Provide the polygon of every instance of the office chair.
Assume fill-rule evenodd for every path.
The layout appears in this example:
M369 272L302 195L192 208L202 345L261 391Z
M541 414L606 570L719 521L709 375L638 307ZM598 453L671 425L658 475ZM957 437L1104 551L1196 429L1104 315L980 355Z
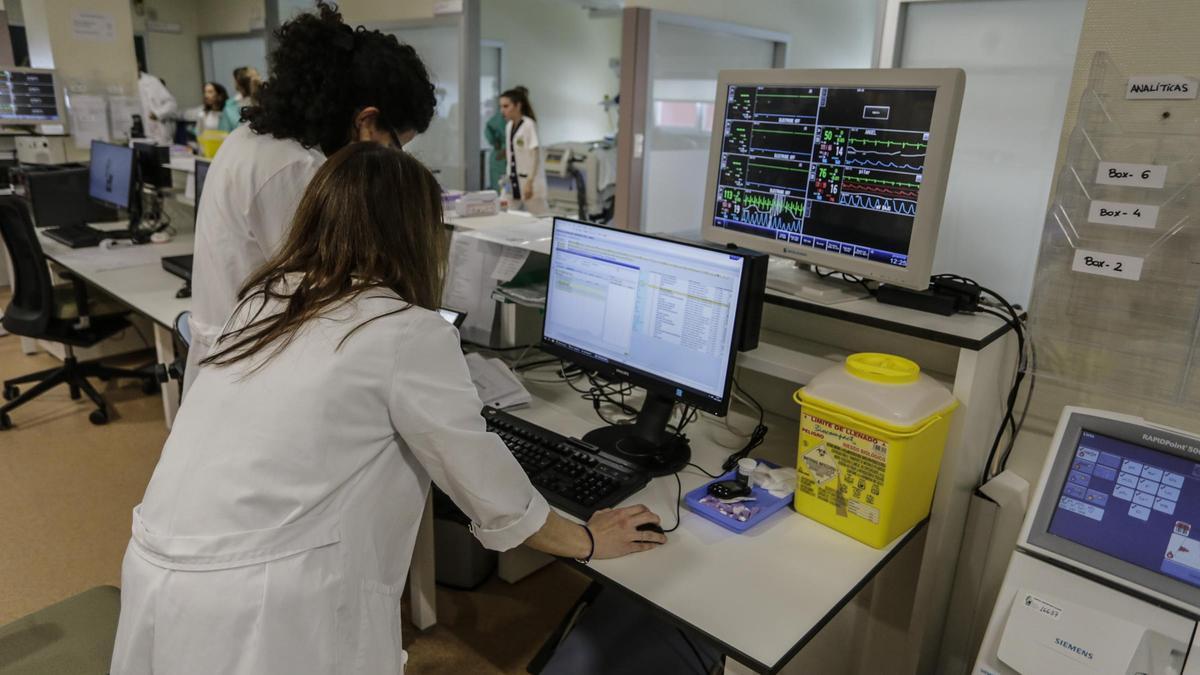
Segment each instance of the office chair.
M185 310L177 315L174 321L172 332L174 347L176 357L171 363L160 363L155 366L155 373L159 384L166 384L171 380L183 381L188 351L191 345L190 319L190 311Z
M79 399L82 391L97 406L88 419L98 426L108 422L109 411L106 401L87 379L133 378L141 381L144 394L157 392L158 384L153 373L108 367L95 363L79 363L74 354L74 347L90 347L132 326L126 318L127 310L91 313L86 285L75 275L67 273L61 275L72 283L70 288L56 288L52 283L49 268L23 200L13 196L0 196L0 236L7 248L13 265L12 298L0 322L7 331L15 335L61 343L66 348L63 366L4 381L3 386L4 403L0 408L0 431L12 427L10 412L59 384L68 384L72 399ZM37 383L22 393L17 384Z

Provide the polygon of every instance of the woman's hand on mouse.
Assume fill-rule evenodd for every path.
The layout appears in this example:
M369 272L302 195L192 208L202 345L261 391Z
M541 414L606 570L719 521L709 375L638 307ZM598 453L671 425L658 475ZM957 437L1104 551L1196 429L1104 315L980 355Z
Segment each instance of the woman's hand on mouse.
M658 525L661 519L643 504L617 509L606 509L595 512L587 524L596 543L592 559L606 559L619 557L632 553L646 551L666 542L668 537L655 531L638 531L637 526L649 523Z

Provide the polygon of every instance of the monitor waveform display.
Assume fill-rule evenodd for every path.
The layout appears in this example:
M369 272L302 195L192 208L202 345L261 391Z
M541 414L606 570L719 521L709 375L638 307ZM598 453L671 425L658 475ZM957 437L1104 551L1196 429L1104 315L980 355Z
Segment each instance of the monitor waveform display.
M842 192L839 203L846 206L869 209L889 213L895 213L912 216L916 214L916 202L850 192Z

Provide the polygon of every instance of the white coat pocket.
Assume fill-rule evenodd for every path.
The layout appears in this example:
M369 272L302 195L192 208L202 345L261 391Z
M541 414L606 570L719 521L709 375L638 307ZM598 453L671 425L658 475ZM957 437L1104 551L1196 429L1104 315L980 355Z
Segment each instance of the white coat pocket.
M405 657L402 647L400 617L400 600L404 584L390 586L363 579L360 591L360 621L358 641L358 655L355 672L365 675L381 674L396 675L403 673Z

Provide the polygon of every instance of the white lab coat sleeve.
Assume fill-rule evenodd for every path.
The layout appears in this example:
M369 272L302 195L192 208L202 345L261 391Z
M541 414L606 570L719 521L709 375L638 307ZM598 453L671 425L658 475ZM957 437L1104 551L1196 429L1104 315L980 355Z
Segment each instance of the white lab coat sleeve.
M524 542L544 525L550 508L500 438L488 431L480 414L482 407L461 351L457 329L433 314L411 322L410 334L402 341L393 378L390 411L395 429L433 480L472 521L471 531L487 549L506 551Z
M177 112L177 103L174 97L158 78L152 76L147 79L148 85L147 107L155 116L161 120L165 119Z

